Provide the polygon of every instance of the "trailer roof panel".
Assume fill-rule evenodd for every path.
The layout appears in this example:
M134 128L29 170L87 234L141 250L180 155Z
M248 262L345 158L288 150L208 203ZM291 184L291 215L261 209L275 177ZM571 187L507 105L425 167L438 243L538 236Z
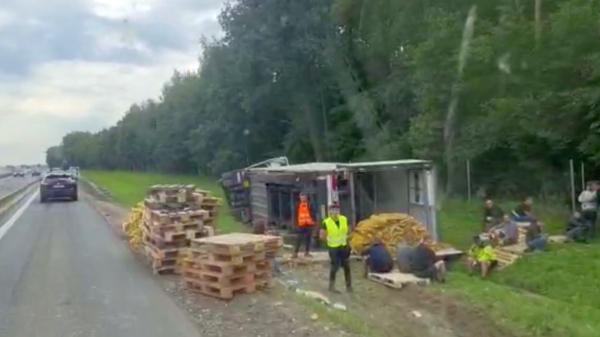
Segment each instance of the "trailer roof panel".
M422 165L424 166L431 165L432 162L428 160L410 159L406 159L402 160L378 161L367 162L363 162L349 163L338 164L339 168L355 169L359 169L363 168L366 169L378 167L389 167L393 168L396 165L399 169L403 166L417 166Z

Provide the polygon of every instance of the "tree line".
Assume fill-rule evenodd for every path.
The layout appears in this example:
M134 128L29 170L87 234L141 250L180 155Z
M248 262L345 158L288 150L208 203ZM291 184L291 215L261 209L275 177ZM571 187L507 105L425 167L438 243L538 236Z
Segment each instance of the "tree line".
M465 160L471 161L479 186L495 193L550 193L562 191L570 157L594 167L600 162L600 120L599 107L600 53L598 17L600 2L592 0L501 0L497 1L393 0L238 0L226 4L218 18L224 32L223 38L202 41L199 70L192 72L176 72L157 98L133 104L118 123L97 133L75 132L65 135L60 144L47 150L47 164L54 165L63 161L86 168L115 169L215 175L273 156L286 155L292 162L377 160L411 158L433 159L438 165L447 193L460 188L457 177L463 173Z

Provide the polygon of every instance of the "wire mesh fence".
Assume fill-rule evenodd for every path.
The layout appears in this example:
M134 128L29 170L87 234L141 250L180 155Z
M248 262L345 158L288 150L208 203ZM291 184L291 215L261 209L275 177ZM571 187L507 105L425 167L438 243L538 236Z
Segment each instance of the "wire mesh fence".
M479 202L486 198L510 200L517 200L527 196L533 196L545 204L552 204L571 209L577 209L577 196L585 187L587 181L594 180L590 173L586 175L585 163L569 159L560 165L565 169L541 169L535 166L520 165L516 167L507 164L507 168L495 168L491 170L484 165L467 160L457 165L452 176L451 195L472 202ZM444 189L448 186L440 186Z

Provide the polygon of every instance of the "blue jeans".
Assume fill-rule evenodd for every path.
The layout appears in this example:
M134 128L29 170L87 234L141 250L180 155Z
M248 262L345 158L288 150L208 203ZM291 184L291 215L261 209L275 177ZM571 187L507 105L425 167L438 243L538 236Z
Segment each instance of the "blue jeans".
M543 236L538 236L527 242L527 246L529 249L533 251L538 250L544 250L546 246L547 242L547 237Z
M532 222L534 219L531 217L526 215L524 216L518 216L514 214L512 214L512 220L516 222Z

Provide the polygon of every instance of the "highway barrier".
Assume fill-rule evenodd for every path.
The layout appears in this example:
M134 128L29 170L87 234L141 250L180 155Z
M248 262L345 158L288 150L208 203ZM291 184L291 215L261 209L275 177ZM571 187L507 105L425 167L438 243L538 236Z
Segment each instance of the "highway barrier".
M8 210L22 199L26 194L25 192L34 185L40 182L37 180L32 180L31 182L13 192L6 196L0 198L0 215Z

